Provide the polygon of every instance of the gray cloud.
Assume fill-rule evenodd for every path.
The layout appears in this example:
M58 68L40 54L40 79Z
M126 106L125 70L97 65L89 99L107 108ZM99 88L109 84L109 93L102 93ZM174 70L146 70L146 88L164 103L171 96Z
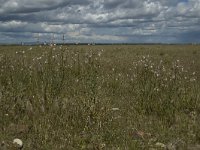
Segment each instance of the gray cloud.
M41 39L46 40L54 33L56 37L60 38L62 34L66 34L68 41L91 42L168 42L185 42L189 41L200 42L200 37L195 33L200 33L200 0L123 0L125 1L117 0L56 0L58 1L50 0L36 0L32 1L26 0L0 0L1 5L0 8L0 42L2 43L6 41L4 39L16 41L29 41L34 40L34 33L41 33Z
M2 0L0 8L0 12L1 14L10 13L26 13L39 12L43 11L56 9L61 8L66 6L75 5L80 5L78 4L84 5L89 4L89 1L87 0L81 0L83 1L75 0L40 0L36 0L32 1L28 0L6 0L8 1Z

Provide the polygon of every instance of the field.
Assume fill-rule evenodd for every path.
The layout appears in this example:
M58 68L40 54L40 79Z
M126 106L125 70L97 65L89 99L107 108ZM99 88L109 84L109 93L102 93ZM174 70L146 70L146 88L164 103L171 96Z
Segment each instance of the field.
M12 147L12 142L14 138L18 138L22 140L24 144L24 150L65 150L94 149L98 150L105 149L119 150L132 149L167 149L171 150L180 149L198 149L200 141L200 46L196 45L134 45L80 46L56 46L52 47L48 46L0 46L0 137L1 147Z

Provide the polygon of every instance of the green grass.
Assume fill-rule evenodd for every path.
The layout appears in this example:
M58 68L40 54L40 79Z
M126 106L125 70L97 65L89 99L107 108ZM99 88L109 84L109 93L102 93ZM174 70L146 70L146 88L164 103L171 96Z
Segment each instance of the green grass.
M200 144L200 68L200 46L190 45L174 46L150 45L124 46L115 45L111 46L89 46L41 47L35 46L31 47L9 46L0 46L0 141L4 141L8 146L15 137L23 140L25 150L34 149L48 150L53 149L69 150L78 149L148 149L152 148L159 149L155 144L159 142L164 144L169 147L170 144L180 149L187 149L188 146Z

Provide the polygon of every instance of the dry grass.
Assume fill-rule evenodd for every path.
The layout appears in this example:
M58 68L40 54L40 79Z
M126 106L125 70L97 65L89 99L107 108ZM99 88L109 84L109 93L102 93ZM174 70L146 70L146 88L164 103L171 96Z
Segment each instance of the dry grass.
M196 145L200 144L200 129L199 125L200 121L200 69L200 53L199 46L186 45L182 46L171 46L151 45L125 46L114 45L112 46L76 46L36 47L5 46L0 48L0 141L4 141L7 146L15 138L21 138L24 144L24 149L102 149L143 149L169 147L174 147L182 149L186 149L189 145Z

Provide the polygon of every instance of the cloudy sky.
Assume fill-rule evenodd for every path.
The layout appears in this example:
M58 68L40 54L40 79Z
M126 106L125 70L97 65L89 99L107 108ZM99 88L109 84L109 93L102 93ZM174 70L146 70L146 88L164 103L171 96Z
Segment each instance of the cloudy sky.
M50 42L54 34L55 42L61 42L63 33L65 36L65 42L107 42L116 43L120 42L137 43L152 43L152 42L156 43L160 42L165 43L177 43L200 42L200 0L0 0L0 43L8 43L31 42L37 41L38 32L42 43L44 41Z

